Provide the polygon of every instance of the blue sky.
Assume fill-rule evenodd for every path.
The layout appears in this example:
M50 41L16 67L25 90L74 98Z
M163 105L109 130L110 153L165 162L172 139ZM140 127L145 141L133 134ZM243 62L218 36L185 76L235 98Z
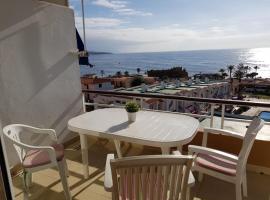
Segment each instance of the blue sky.
M86 35L87 41L87 49L97 51L122 52L146 52L169 51L187 50L210 49L243 48L270 47L270 0L84 0L85 4ZM70 0L70 7L74 9L77 29L81 32L82 30L80 0Z

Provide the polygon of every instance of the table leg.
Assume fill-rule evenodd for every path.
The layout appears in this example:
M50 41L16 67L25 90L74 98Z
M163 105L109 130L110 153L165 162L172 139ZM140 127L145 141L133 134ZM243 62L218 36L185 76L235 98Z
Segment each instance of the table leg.
M81 151L82 155L83 171L84 177L85 179L89 178L88 158L88 145L87 136L84 134L80 134Z
M182 154L183 152L182 153L183 147L183 145L179 145L177 148L180 153Z
M116 149L118 157L118 158L122 158L121 148L120 141L116 140L114 140L114 142Z
M170 154L170 147L161 147L162 153L163 154Z

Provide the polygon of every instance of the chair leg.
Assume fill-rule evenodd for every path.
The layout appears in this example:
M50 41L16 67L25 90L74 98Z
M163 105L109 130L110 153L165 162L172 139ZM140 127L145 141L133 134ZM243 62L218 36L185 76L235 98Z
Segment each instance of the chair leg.
M242 196L241 183L242 182L238 181L236 183L236 200L242 200Z
M65 167L65 161L63 158L63 160L58 162L58 168L62 183L66 199L69 200L71 200L71 196L68 184L66 172Z
M31 172L27 172L26 177L26 183L28 188L30 188L32 185L32 173Z
M64 156L63 160L65 167L65 171L68 178L70 174L69 173L69 172L67 164L65 157Z
M198 179L199 182L202 182L203 178L203 173L199 172Z
M29 200L29 197L28 192L24 191L23 194L23 200Z
M242 185L243 189L243 194L246 198L248 196L247 187L247 181L246 172L245 174L244 172Z
M191 190L190 186L189 188L188 186L187 189L186 200L190 200Z
M28 195L29 191L29 190L27 182L27 172L25 171L23 171L22 178L23 183L23 187L25 191L25 193L27 193Z

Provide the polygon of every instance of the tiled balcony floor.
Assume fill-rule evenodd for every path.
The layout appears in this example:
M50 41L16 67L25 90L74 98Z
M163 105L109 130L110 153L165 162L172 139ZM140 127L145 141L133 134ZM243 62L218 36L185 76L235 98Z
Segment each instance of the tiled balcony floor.
M85 180L82 175L82 169L80 148L79 141L78 141L66 148L66 156L70 173L69 180L70 189L74 200L106 200L111 199L111 194L105 191L103 187L104 171L105 162L106 158L106 154L114 152L114 148L113 143L107 140L97 139L89 137L89 159L90 179ZM33 185L30 190L31 192L30 200L34 199L41 200L65 200L62 187L58 172L56 169L48 169L33 174ZM192 190L192 194L195 200L235 200L235 195L234 185L220 181L211 177L205 176L204 181L200 184L197 182L195 186ZM249 197L243 199L250 200L270 200L270 176L257 174L258 173L249 172L247 177L248 181L248 187ZM148 147L144 147L132 144L125 143L122 148L125 155L156 154L160 153L159 149ZM14 179L14 184L16 199L23 199L23 195L22 188L21 179L19 176Z

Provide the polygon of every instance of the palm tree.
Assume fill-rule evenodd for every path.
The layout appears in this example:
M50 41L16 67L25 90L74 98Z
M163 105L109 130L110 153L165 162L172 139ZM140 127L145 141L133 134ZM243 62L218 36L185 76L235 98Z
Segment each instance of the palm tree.
M257 71L259 68L258 66L254 66L254 67L256 74L254 78L254 94L256 91L256 86L255 88L256 82L256 78L258 74Z
M138 74L139 74L141 70L142 69L138 68L136 69Z
M237 67L237 68L234 73L234 77L239 81L239 84L244 76L245 78L246 72L245 74L246 71L243 65L241 64L240 63Z
M232 73L235 67L234 65L230 65L228 66L227 67L228 72L229 70L229 75L232 82Z
M240 89L240 85L242 78L244 78L246 75L246 70L245 66L241 63L237 66L237 68L234 72L234 77L239 81L238 88L238 97L240 97L240 93L241 93Z
M227 72L226 74L224 69L220 69L219 72L220 72L223 79L225 79L226 75L227 77Z
M105 73L104 70L101 70L100 72L102 77L103 77Z
M220 73L224 73L225 71L222 67L219 71Z
M117 71L116 74L117 78L118 77L122 76L122 72L121 71Z
M258 66L254 66L254 68L257 74L257 70L260 68Z
M129 76L129 72L127 71L125 71L124 74L125 76Z
M248 66L244 66L245 74L249 74L248 73L251 69L252 68Z

